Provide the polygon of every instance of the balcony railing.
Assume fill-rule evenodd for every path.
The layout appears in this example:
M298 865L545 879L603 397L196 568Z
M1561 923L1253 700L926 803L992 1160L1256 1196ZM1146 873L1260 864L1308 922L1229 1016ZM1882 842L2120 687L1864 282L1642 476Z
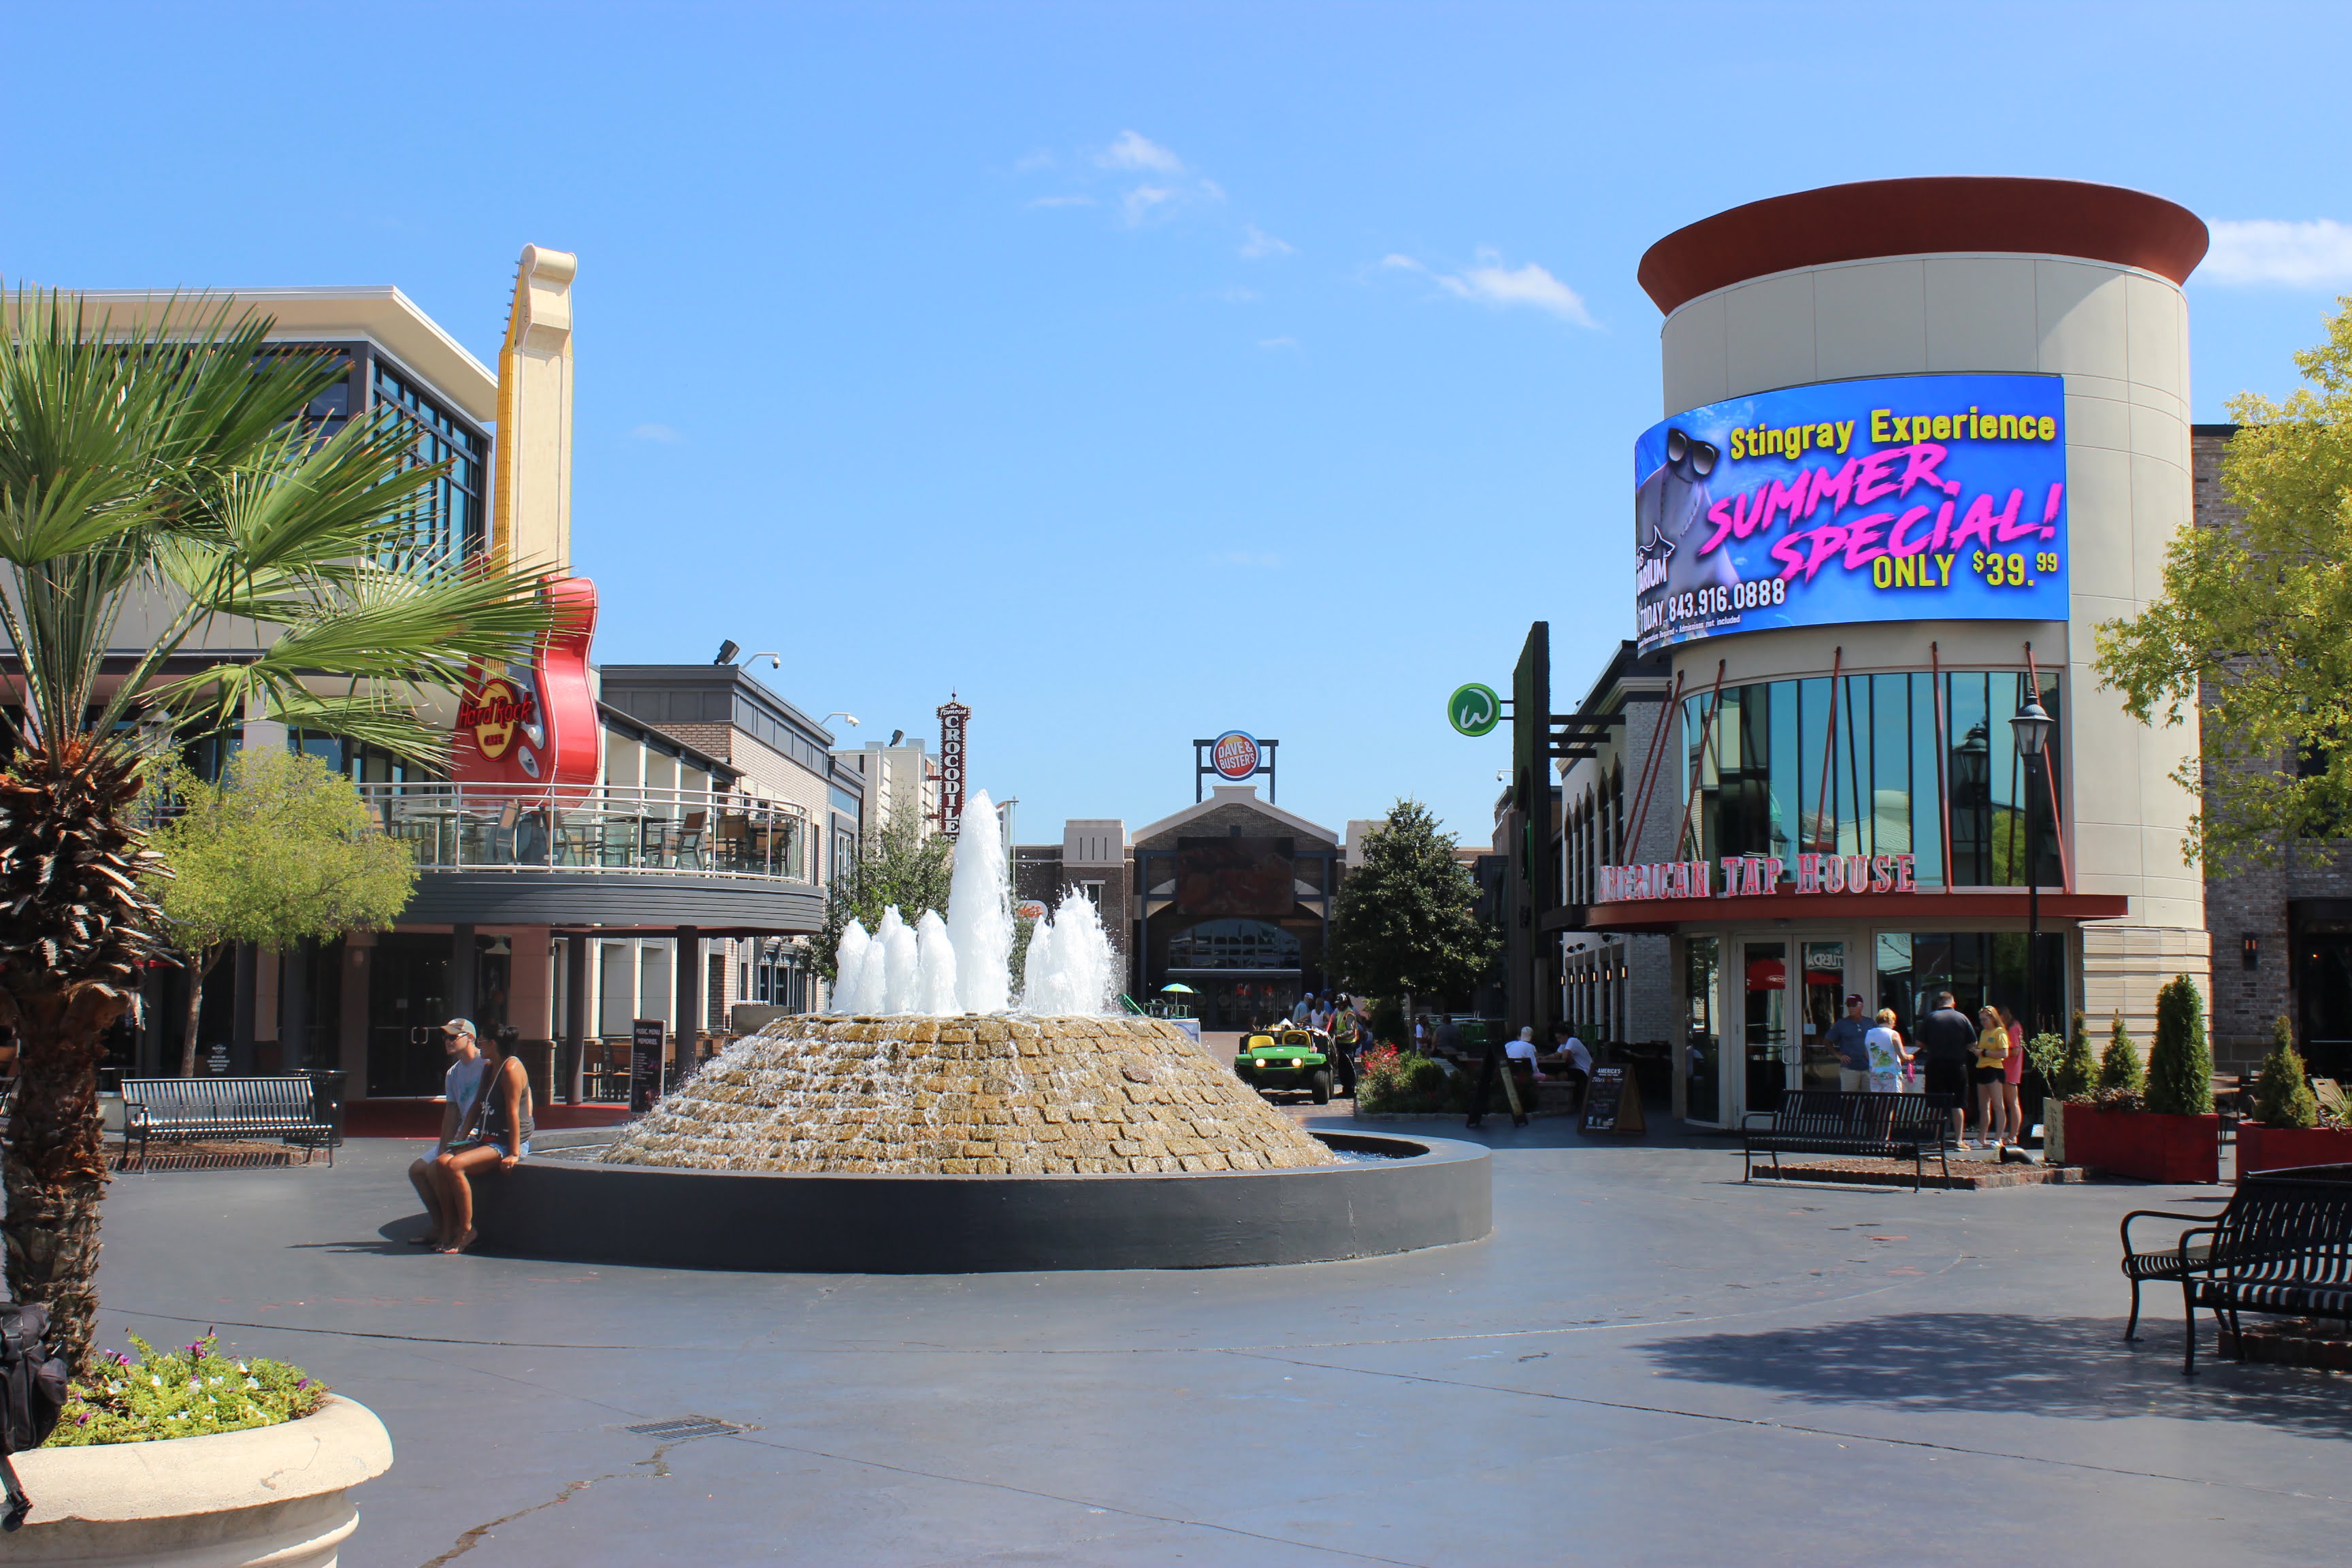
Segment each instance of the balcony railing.
M357 786L388 835L409 843L421 869L440 871L523 872L564 871L765 879L808 882L812 842L807 819L798 807L708 790L607 789L541 793L435 784L374 784Z

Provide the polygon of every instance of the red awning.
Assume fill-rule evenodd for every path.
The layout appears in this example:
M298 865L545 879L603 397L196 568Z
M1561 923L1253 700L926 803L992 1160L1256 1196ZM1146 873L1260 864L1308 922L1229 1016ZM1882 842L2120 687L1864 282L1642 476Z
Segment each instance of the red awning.
M2029 897L2025 889L1864 894L1799 894L1788 888L1772 894L1752 897L1629 901L1588 905L1581 911L1559 910L1558 929L1671 932L1693 926L1781 922L1827 923L1861 921L1931 931L1983 921L2028 919ZM2125 918L2129 904L2126 895L2043 890L2039 899L2039 919L2048 927Z

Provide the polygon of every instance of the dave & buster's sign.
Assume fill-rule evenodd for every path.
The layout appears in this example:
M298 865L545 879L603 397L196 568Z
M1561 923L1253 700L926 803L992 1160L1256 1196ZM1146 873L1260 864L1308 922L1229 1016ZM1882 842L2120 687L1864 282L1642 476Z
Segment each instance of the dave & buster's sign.
M1784 389L1694 408L1651 427L1635 445L1637 640L1642 650L1738 631L1896 619L2068 619L2063 378L2053 374L1954 374L1874 378Z
M1263 752L1257 740L1244 731L1234 730L1220 734L1213 742L1210 758L1212 766L1219 775L1235 782L1247 780L1260 772Z
M1780 857L1741 856L1598 868L1596 903L1769 896L1777 891L1789 863ZM1799 895L1916 892L1915 857L1910 854L1864 856L1805 853L1795 856L1794 891Z

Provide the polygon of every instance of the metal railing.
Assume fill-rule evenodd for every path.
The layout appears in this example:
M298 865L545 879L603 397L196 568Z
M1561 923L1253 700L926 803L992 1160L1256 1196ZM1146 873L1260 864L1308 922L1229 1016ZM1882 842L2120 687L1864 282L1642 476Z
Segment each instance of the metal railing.
M441 784L370 784L356 786L387 835L409 843L420 868L427 870L622 872L809 880L812 833L800 807L709 790L607 789L537 792Z

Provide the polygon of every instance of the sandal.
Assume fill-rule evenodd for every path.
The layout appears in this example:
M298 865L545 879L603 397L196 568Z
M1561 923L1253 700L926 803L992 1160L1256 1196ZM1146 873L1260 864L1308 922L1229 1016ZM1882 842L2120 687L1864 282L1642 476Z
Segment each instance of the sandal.
M477 1240L477 1232L470 1228L461 1234L455 1244L442 1247L437 1250L446 1255L462 1254Z

